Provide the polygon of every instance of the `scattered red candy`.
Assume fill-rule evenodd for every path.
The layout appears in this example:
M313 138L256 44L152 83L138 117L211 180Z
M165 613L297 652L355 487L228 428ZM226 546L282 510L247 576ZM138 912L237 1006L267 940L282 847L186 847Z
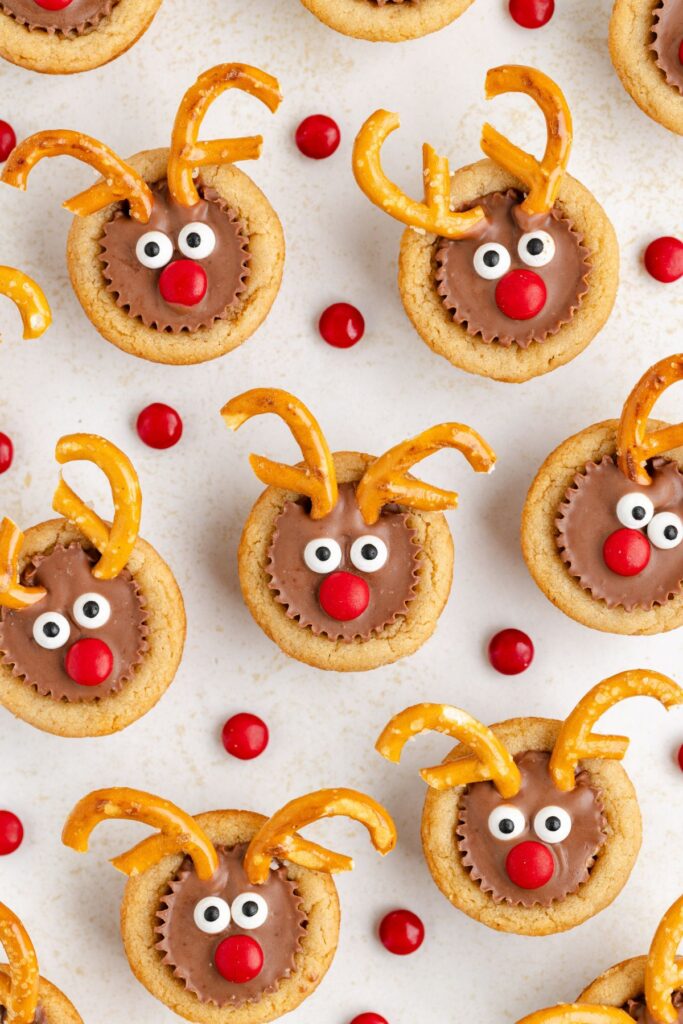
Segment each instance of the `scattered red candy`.
M511 850L506 859L506 870L509 877L514 884L521 888L529 890L539 888L548 883L554 874L554 862L553 857L547 847L536 841L526 841L517 845Z
M252 713L240 713L233 716L226 721L222 730L222 742L226 751L233 756L242 760L250 760L260 755L267 747L269 740L269 730L264 721Z
M17 142L14 130L10 124L4 120L0 120L0 162L6 161L12 151L15 147Z
M359 1015L352 1020L349 1024L388 1024L387 1020L380 1015L372 1012L368 1012Z
M0 433L0 474L6 472L12 464L14 451L11 439L5 433Z
M324 340L331 346L344 349L351 347L362 339L365 329L365 324L363 316L357 308L347 303L340 302L329 306L322 314L319 321L319 331Z
M520 630L512 628L507 628L494 635L489 642L488 651L489 660L493 668L504 675L514 675L525 671L530 665L534 656L534 646L529 636Z
M163 403L152 403L141 411L137 420L137 432L142 441L150 447L161 450L174 446L181 438L183 431L183 421L175 409Z
M35 0L38 6L49 11L59 11L64 9L70 5L74 0Z
M650 243L645 251L644 260L647 271L656 280L663 283L673 283L683 276L683 242L673 236L663 236Z
M509 11L514 21L522 27L530 29L537 29L547 24L551 19L554 13L555 5L554 0L509 0Z
M678 751L677 758L680 769L683 771L683 746L682 744Z
M421 946L424 939L424 926L418 916L407 910L395 910L386 915L380 924L379 933L381 942L390 953L397 955L406 955L414 953Z
M24 835L24 831L21 821L13 812L6 810L0 810L0 856L8 855L16 851L22 843Z
M79 685L88 686L96 686L105 681L111 673L113 668L113 656L110 648L105 642L97 638L88 638L79 640L71 646L66 656L64 664L65 669L70 678Z
M324 159L332 155L339 146L341 137L338 125L332 118L321 114L315 114L304 119L299 125L295 134L296 145L304 156L314 159Z
M208 279L205 271L201 265L190 259L178 259L166 265L159 276L158 286L164 300L171 305L190 307L197 305L205 296L208 286Z
M264 956L260 945L253 937L242 935L234 935L222 940L214 952L214 965L221 975L228 981L234 984L245 984L257 977L263 968Z
M683 64L683 38L679 46L679 52L678 54L680 63Z
M339 621L351 621L363 613L368 607L370 596L368 584L364 579L351 573L341 571L332 573L324 579L319 589L318 595L320 604L324 612L331 617Z
M495 294L497 304L502 313L511 319L518 320L528 320L538 315L545 305L547 298L547 290L543 279L532 270L514 270L502 277L498 283Z
M650 543L646 536L637 530L622 528L611 534L606 540L603 546L603 559L608 568L616 574L627 577L634 576L643 571L649 562L651 553Z

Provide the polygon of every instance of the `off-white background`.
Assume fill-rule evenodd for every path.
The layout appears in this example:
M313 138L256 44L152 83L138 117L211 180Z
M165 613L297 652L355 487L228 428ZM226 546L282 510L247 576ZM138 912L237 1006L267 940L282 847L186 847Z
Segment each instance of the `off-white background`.
M627 667L648 666L682 678L680 633L649 639L621 639L589 631L555 611L528 577L517 543L520 509L533 474L552 446L591 422L617 414L630 387L650 363L680 347L681 285L661 286L647 278L638 260L647 239L681 231L681 141L646 119L621 89L606 52L609 0L562 1L551 25L533 34L511 24L502 0L480 0L457 22L436 36L398 47L347 40L322 26L295 0L167 0L141 44L109 67L71 79L48 78L2 65L0 115L15 124L19 138L43 128L73 127L102 138L123 156L167 142L181 92L208 66L231 59L254 63L279 76L286 100L275 118L252 99L234 92L215 105L205 135L264 132L264 157L248 169L284 220L288 251L283 289L264 327L242 349L212 364L188 368L156 366L121 353L98 336L80 310L67 280L63 250L70 217L58 204L93 179L90 171L63 158L39 166L25 195L0 187L0 262L18 265L38 278L52 302L56 324L41 341L21 342L18 315L7 301L0 302L0 428L15 438L15 465L0 481L1 511L27 526L48 517L57 471L52 449L60 434L76 430L101 432L122 446L138 466L144 493L143 535L169 560L185 593L189 630L183 667L159 706L120 736L78 741L46 736L0 712L0 805L15 809L27 827L24 846L0 864L0 896L18 911L32 932L44 974L65 989L88 1023L166 1024L174 1018L131 977L118 935L117 914L124 881L106 861L145 834L140 826L102 825L84 858L60 846L60 828L73 803L91 788L122 784L154 790L193 812L230 806L272 812L290 798L326 785L366 788L395 814L401 838L396 853L380 863L360 828L342 821L319 827L317 836L356 856L356 871L339 881L344 923L337 958L324 984L292 1017L300 1024L341 1024L371 1008L395 1024L482 1019L511 1022L538 1007L573 998L597 972L624 957L645 951L662 912L683 890L681 798L683 779L672 758L683 737L683 711L667 714L653 702L638 700L612 711L605 724L633 736L627 764L642 798L644 847L628 887L612 907L573 933L539 940L495 934L451 908L432 884L420 852L418 830L424 788L416 769L439 760L449 743L436 735L419 740L397 768L373 754L373 740L390 715L416 700L454 701L488 722L524 713L564 716L584 692L602 677ZM623 276L617 307L606 329L574 364L520 387L465 376L422 345L403 315L394 279L400 227L368 204L353 182L349 166L352 137L366 116L379 105L402 112L403 126L387 147L386 166L414 194L420 189L420 145L425 136L457 166L477 158L481 122L488 116L520 144L542 146L541 116L524 97L483 100L484 71L504 61L536 64L563 84L576 118L571 170L600 197L619 230ZM286 659L255 626L240 599L234 559L242 524L260 489L246 462L251 449L292 460L297 454L284 426L271 418L253 421L234 437L224 428L217 411L230 396L258 384L290 388L313 407L333 447L379 452L433 423L453 418L473 425L495 446L501 459L493 477L476 477L456 453L443 454L423 466L426 478L461 491L461 508L449 516L457 547L453 593L433 639L418 654L396 665L358 676L328 675ZM223 719L244 708L263 714L273 733L267 754L248 765L227 758L218 739ZM509 624L528 629L537 645L536 661L525 675L511 679L494 674L484 655L488 636ZM379 917L397 904L410 907L424 918L427 934L422 951L408 959L392 958L374 936ZM154 399L171 403L184 415L185 434L179 447L159 454L142 446L133 429L138 410ZM316 335L317 315L339 298L357 303L367 317L367 336L349 352L327 348ZM291 139L299 119L318 110L336 117L344 137L335 158L317 164L300 156ZM105 512L109 498L98 476L78 466L68 476ZM657 412L681 420L681 392L668 393Z

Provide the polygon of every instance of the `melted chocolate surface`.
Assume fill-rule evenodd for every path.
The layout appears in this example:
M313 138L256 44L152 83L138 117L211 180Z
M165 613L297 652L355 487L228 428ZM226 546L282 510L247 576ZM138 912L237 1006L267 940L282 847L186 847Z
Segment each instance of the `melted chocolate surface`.
M663 72L667 82L683 94L683 64L681 60L681 47L683 43L683 0L661 0L654 11L653 30L653 40L651 48L654 52L657 65Z

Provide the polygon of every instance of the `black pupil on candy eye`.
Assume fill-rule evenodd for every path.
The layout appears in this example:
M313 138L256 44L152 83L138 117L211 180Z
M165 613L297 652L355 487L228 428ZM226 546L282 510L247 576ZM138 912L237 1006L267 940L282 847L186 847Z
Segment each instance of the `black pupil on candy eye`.
M646 515L646 511L644 507L640 506L635 506L632 512L633 518L638 521L644 519Z
M47 622L43 627L43 632L46 637L50 638L54 638L58 636L60 632L60 629L57 623L53 622Z
M675 540L678 536L678 530L674 525L670 525L664 528L664 535L667 540L671 541Z
M197 232L190 232L186 238L187 244L190 248L198 248L201 244L201 235Z
M527 250L531 256L537 256L542 253L544 248L544 244L542 240L538 238L531 238L527 244Z
M551 816L546 819L545 824L547 830L551 832L557 832L561 827L561 823L560 819L556 816Z
M320 546L322 547L317 548L315 553L318 560L324 562L328 560L331 556L331 552L329 548L324 546Z
M500 821L499 825L499 829L502 833L507 835L512 833L514 830L514 822L510 818L505 818Z
M246 901L242 908L243 915L249 918L254 917L258 912L258 904L254 901Z
M377 548L373 544L369 543L363 546L361 550L361 554L365 560L369 561L373 560L377 558L378 554Z
M159 255L160 251L160 247L158 243L154 241L151 241L145 244L144 251L148 257L153 258Z
M499 264L500 260L500 255L497 251L493 250L488 250L483 257L483 261L486 266L491 268L495 268Z
M214 922L218 919L220 915L220 909L216 906L209 906L204 912L204 917L207 922Z
M94 619L99 613L100 609L98 603L94 601L89 601L84 604L83 609L83 613L87 618Z

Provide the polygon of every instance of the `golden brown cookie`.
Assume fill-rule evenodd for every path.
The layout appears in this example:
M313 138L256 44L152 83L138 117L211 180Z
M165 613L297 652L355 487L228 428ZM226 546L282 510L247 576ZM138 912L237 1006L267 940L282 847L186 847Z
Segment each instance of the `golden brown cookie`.
M585 988L578 998L579 1002L621 1007L627 1004L630 1000L643 997L647 956L638 956L621 962L607 970Z
M474 0L390 0L380 3L375 0L302 0L303 5L325 24L344 35L372 41L399 42L420 37L445 27L465 12Z
M163 0L117 0L110 13L91 30L79 35L51 32L41 29L31 29L0 9L0 55L11 62L31 70L51 74L67 74L87 71L110 62L133 46L149 27Z
M664 6L661 0L616 0L611 18L609 40L612 61L624 87L641 109L651 118L675 133L683 134L683 90L668 78L655 49L656 39L655 31ZM679 0L665 0L666 5L676 3ZM681 68L681 80L683 84L683 68Z

